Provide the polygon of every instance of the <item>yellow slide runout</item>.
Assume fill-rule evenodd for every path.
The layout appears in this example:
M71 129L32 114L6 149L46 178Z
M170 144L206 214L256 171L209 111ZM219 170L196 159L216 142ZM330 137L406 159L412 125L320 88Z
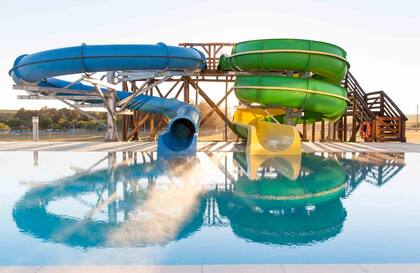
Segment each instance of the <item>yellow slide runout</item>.
M279 155L275 156L271 155L247 155L247 170L245 170L248 177L252 180L256 180L258 177L258 170L263 167L273 168L284 176L291 180L296 180L299 175L301 167L301 154L287 155Z
M284 114L284 109L261 109L245 108L243 109L237 109L234 115L234 122L236 126L243 127L247 132L247 145L246 152L250 155L293 155L301 153L301 142L299 133L295 126L263 121L263 119L268 116L274 116Z

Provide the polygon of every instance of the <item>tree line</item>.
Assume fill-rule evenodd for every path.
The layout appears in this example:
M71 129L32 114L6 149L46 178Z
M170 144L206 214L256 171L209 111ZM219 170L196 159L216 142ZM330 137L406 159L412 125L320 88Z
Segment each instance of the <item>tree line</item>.
M60 129L65 130L71 128L93 130L102 126L96 121L89 118L75 110L65 108L59 109L44 107L39 110L27 110L23 108L19 109L14 115L4 116L0 116L0 131L13 130L28 130L32 129L32 117L37 116L39 119L39 126L41 130L52 129ZM106 113L102 112L88 112L98 119L106 123Z
M19 130L32 130L32 117L37 116L39 119L39 124L40 130L55 129L65 130L74 128L79 129L95 130L103 127L97 121L93 120L77 111L72 109L64 108L59 109L44 107L39 110L29 110L22 108L13 114L9 113L0 113L0 131ZM212 130L221 131L224 127L224 122L214 113L207 121L202 129L207 130ZM202 101L198 106L203 118L211 111L211 107ZM88 113L104 123L106 123L106 112L90 112ZM117 125L120 129L121 126L121 120L117 119ZM158 119L155 120L157 127Z

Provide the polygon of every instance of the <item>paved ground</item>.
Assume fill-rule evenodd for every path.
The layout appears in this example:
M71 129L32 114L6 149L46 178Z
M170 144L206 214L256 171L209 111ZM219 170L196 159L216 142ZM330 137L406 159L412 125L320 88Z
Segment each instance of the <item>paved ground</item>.
M156 151L156 142L99 142L87 141L85 142L0 142L0 151L61 151L84 152L95 152L99 151L104 152L135 151ZM306 142L301 144L304 152L381 152L385 153L390 152L420 152L420 144L408 143L346 143L332 142L328 143L322 142ZM233 142L198 142L198 151L219 152L245 151L245 145Z
M48 273L57 272L68 273L72 272L91 273L101 272L102 273L193 273L282 273L420 273L420 264L351 264L329 265L295 265L289 264L287 265L208 265L186 266L61 266L7 267L0 267L0 273Z

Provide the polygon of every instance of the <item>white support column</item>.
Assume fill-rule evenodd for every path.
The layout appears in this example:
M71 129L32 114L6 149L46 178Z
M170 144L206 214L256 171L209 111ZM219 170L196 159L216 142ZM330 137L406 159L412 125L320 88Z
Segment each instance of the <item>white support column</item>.
M105 135L105 141L118 141L118 135L116 121L116 97L115 90L108 87L108 91L106 97L106 102L108 106L107 109L108 109L107 114L107 131ZM113 84L115 76L115 72L108 72L107 75L107 82Z
M117 193L117 181L114 173L116 168L117 163L117 159L116 152L108 152L108 171L109 175L108 184L108 222L111 223L116 223L117 221L117 213L116 200L115 196Z
M327 135L326 140L331 141L333 140L334 124L334 122L328 122L328 131Z
M38 140L39 142L39 118L37 116L33 116L35 117L32 117L33 130L32 129L33 133L33 137L32 140L37 142Z

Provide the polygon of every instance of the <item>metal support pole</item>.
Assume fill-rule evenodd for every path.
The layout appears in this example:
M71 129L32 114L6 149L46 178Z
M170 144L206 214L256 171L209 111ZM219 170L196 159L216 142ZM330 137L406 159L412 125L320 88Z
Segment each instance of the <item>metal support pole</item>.
M35 117L32 117L33 130L33 138L32 140L37 142L38 140L39 142L39 118L37 116L33 116Z
M286 108L285 119L285 124L289 125L293 125L292 118L293 112L291 108Z
M150 130L149 135L151 140L156 140L154 139L155 137L154 133L155 129L155 114L151 114L150 116L149 123L149 132ZM153 96L153 88L148 91L150 92L149 95L152 96Z
M224 113L227 118L228 106L228 82L226 78L225 87L225 102ZM224 123L224 139L225 143L227 141L228 127L227 123Z
M416 120L416 132L418 132L419 124L419 106L417 103L417 107Z
M334 128L334 123L332 122L328 122L328 123L327 127L328 125L327 139L325 140L331 141L333 140Z
M107 97L106 95L107 111L107 131L105 137L105 141L118 141L118 136L116 120L116 94L114 89L108 88ZM107 82L111 84L113 84L115 76L115 72L108 72L107 75Z

